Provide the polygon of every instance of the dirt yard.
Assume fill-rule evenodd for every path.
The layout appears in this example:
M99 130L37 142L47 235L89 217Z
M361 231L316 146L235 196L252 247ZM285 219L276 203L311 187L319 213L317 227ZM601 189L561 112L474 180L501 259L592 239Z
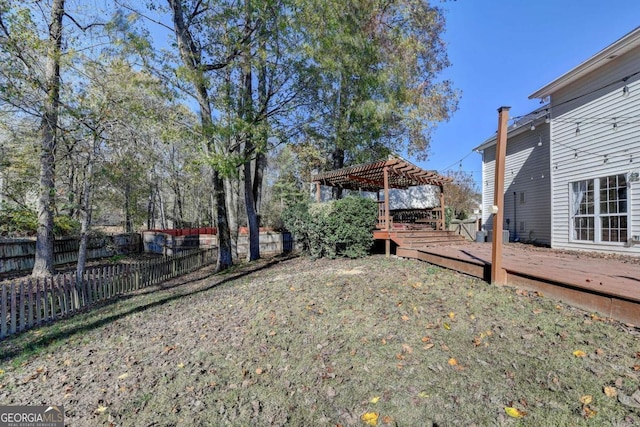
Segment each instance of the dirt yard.
M311 260L303 258L266 260L217 276L206 270L111 302L84 313L0 343L0 405L64 405L68 426L366 426L604 425L640 426L640 329L575 309L540 295L508 287L498 287L420 262L374 256L359 260Z

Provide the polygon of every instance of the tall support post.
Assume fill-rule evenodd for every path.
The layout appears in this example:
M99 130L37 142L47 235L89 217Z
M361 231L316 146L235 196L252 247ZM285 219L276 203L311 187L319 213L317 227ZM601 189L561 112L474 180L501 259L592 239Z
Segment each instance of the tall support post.
M508 120L508 114L510 107L502 107L498 108L499 118L497 137L495 168L494 206L492 206L493 222L492 251L491 274L491 282L497 284L506 284L506 272L502 266L503 240L504 195L504 185L505 167L507 136Z
M317 181L316 184L316 202L319 203L321 202L321 185L319 181Z
M391 227L390 223L389 184L389 167L385 166L383 170L384 199L385 219L385 228L387 231L387 237L385 241L385 254L387 257L390 256L391 248L390 234Z
M445 209L444 187L445 186L441 185L439 186L440 192L439 196L440 208L440 230L446 230Z

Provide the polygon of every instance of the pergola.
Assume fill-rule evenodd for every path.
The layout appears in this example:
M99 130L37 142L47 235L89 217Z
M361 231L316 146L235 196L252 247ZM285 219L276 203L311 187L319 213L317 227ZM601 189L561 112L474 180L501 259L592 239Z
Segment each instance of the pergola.
M389 188L404 189L415 186L429 185L438 186L440 190L439 196L440 202L440 218L437 228L444 229L444 194L443 187L445 183L452 182L451 178L442 176L433 171L424 170L401 158L391 158L389 159L327 172L316 175L311 180L316 183L317 190L316 196L319 203L321 194L320 190L322 185L358 191L377 192L379 204L379 213L378 228L389 231L391 224L389 201ZM384 199L380 201L380 190L384 191Z

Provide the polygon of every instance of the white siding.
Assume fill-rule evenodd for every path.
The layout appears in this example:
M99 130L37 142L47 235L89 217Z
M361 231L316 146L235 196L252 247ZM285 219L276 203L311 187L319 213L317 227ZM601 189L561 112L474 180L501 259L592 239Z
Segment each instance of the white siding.
M504 209L504 230L509 229L511 240L515 237L522 241L546 244L551 244L551 204L550 187L551 177L549 163L549 125L542 123L533 132L527 129L508 136L505 166ZM495 172L495 161L496 145L483 150L483 222L487 230L492 229L490 209L494 202ZM508 218L510 222L509 226L505 223Z
M553 227L552 246L557 248L640 253L640 244L633 246L621 243L606 243L572 242L570 238L571 213L569 187L571 182L640 171L640 91L639 75L629 78L627 84L631 94L626 98L622 96L623 78L637 72L640 68L640 47L613 60L608 64L552 95L551 110L553 119L551 136L552 140L551 167L553 174L552 202L553 208ZM627 192L630 224L629 235L640 235L640 181L631 184ZM613 128L614 118L618 129ZM578 123L580 132L576 134Z

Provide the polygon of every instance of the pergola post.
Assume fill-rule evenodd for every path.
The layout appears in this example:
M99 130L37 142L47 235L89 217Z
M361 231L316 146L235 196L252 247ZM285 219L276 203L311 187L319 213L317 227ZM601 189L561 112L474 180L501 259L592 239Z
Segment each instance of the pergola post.
M387 236L385 240L385 254L387 257L390 256L391 248L391 242L389 233L391 228L390 225L390 214L389 191L389 167L385 166L383 170L384 201L385 219L385 228L387 232Z
M316 184L316 202L319 203L321 202L321 185L319 181L317 181Z
M446 225L445 216L445 204L444 191L444 187L445 186L441 185L439 186L440 192L439 196L440 208L440 230L445 230Z
M496 155L495 164L495 175L494 204L492 208L493 218L492 253L491 270L491 282L497 284L506 284L506 271L502 268L503 233L504 201L504 189L505 167L507 137L508 115L510 107L501 107L498 109L499 115L499 121L497 135Z

